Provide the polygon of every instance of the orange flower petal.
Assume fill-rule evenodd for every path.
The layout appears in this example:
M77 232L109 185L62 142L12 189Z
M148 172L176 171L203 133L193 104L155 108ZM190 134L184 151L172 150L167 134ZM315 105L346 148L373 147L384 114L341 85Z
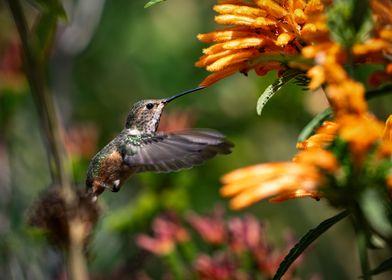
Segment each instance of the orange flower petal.
M297 148L301 150L309 149L314 148L324 148L330 144L336 137L338 130L339 126L336 123L328 121L325 121L315 134L311 136L306 140L302 142L297 143Z
M387 142L392 144L392 115L390 115L387 120L385 124L384 130L383 133L383 137L382 137L384 142Z
M274 180L278 178L284 174L289 174L293 177L299 177L304 175L302 174L309 174L306 176L312 177L311 173L315 173L313 167L306 165L299 164L295 164L290 162L278 162L274 163L270 163L260 164L238 169L229 173L222 177L222 181L224 185L221 190L221 193L226 196L229 196L244 190L258 184Z
M203 53L207 55L211 55L217 53L219 53L225 50L223 47L223 44L225 43L217 43L219 44L215 44L207 48L203 49Z
M284 46L286 45L296 37L295 33L287 32L279 35L275 43L276 45L280 46Z
M293 8L291 9L298 9L302 10L305 9L306 5L306 1L302 0L289 0L288 3L289 1L289 6Z
M370 1L370 4L376 19L376 20L379 24L384 25L392 23L392 16L391 12L392 8L392 4L388 1L382 1L378 0L380 1Z
M392 42L392 28L389 26L384 28L380 31L380 38L381 38L390 42Z
M308 70L307 75L311 80L308 86L310 88L308 89L314 90L320 87L325 81L325 72L324 68L320 65L317 65Z
M268 73L269 71L274 70L279 70L282 68L282 64L279 62L272 61L270 62L263 62L258 64L254 66L254 69L257 75L262 76Z
M246 37L254 36L255 33L250 31L232 30L218 30L220 31L209 32L211 33L199 34L197 35L197 39L201 41L206 43L217 42L224 42L229 41L235 39Z
M298 24L302 24L306 22L307 21L307 17L303 11L302 9L295 9L293 15L294 15L294 19Z
M259 6L264 9L270 14L279 19L287 15L288 13L289 12L282 7L282 6L275 2L271 0L256 0L255 3Z
M317 180L302 178L293 178L292 176L288 176L282 175L282 176L274 180L263 183L252 189L242 192L236 196L231 200L230 205L233 209L240 209L255 203L256 202L261 200L291 189L292 188L300 188L297 186L303 186L307 189L314 189L317 184Z
M274 25L277 23L273 20L268 18L262 17L253 18L248 16L242 16L236 15L229 14L225 15L221 15L215 16L215 21L219 24L241 25L246 26L251 26L254 28L268 28L272 25Z
M387 185L389 189L392 189L392 175L390 175L388 176L386 182L387 180Z
M296 162L310 165L315 166L322 169L327 171L332 172L336 171L338 167L338 162L334 154L328 151L324 150L320 148L313 148L315 149L311 149L299 152L293 159L294 162Z
M304 12L307 14L311 14L323 12L324 8L324 6L320 0L309 0L307 4Z
M338 118L337 121L341 127L339 132L339 136L345 141L349 143L350 149L354 159L357 164L361 165L364 157L369 150L371 148L381 139L383 132L384 128L383 124L378 121L375 117L367 113L359 115L343 115Z
M226 42L222 45L223 50L224 49L241 49L253 47L259 48L265 45L268 39L262 36L258 37L251 37L238 39Z
M278 203L281 202L291 199L299 198L303 198L308 197L318 200L321 198L321 193L316 191L310 191L302 189L296 189L298 190L290 191L286 192L282 194L280 194L269 199L270 202Z
M247 6L240 5L226 4L220 4L222 5L217 5L213 6L213 10L220 14L228 14L241 15L253 17L264 17L268 14L263 10L259 8L255 8Z
M348 76L346 72L342 66L338 63L333 62L331 63L326 62L323 66L323 68L325 72L325 77L328 83L332 84L335 83L344 83L348 78Z
M320 150L301 152L297 159L297 162L280 162L260 164L238 169L223 176L221 181L225 184L221 189L221 194L225 196L234 196L230 204L232 208L239 209L250 205L262 199L277 196L275 200L286 198L302 197L309 196L319 198L316 188L321 185L324 176L319 172L318 168L323 168L327 170L335 171L337 165L336 160L330 152Z
M329 40L329 31L327 26L324 22L316 23L318 22L314 22L312 23L306 23L303 27L301 31L301 35L302 39L309 41L316 41L321 42Z
M244 6L257 7L256 5L252 3L245 0L246 1L242 0L217 0L218 4L228 4L239 5Z
M388 75L392 75L392 63L388 63L390 64L387 64L385 71Z
M209 65L219 59L228 55L230 55L234 53L239 52L238 50L224 50L224 51L217 53L216 53L209 55L205 55L200 58L195 64L195 66L200 67L205 67L208 65Z
M364 114L367 110L367 104L364 98L365 91L364 86L360 83L351 80L347 80L340 83L330 85L326 88L326 92L333 107L337 116L348 113L353 114Z
M245 68L246 68L246 63L239 63L239 64L228 66L230 67L224 68L225 69L213 73L209 75L198 85L203 86L205 86L206 87L211 85L224 78L233 74L238 71L240 71Z
M220 190L220 194L225 197L232 196L233 196L247 189L252 188L257 184L257 182L261 181L263 180L262 176L250 176L245 178L239 182L235 182L224 185ZM276 176L272 174L269 175L273 176Z
M353 46L353 53L356 55L365 55L369 53L382 51L391 47L387 42L381 39L369 39L369 40L362 44L357 44Z
M268 174L277 174L276 170L281 170L282 172L285 167L287 166L283 163L270 163L266 164L259 164L237 169L231 172L224 175L221 179L222 183L227 184L231 182L237 182L242 180L248 177L261 176L268 176Z
M217 60L206 67L206 71L214 72L222 70L227 67L234 64L245 61L254 56L258 54L258 50L245 50L247 51L243 51L228 55Z
M327 42L329 43L322 43L320 44L307 46L302 49L302 55L306 58L314 58L321 53L324 53L333 46L333 43Z

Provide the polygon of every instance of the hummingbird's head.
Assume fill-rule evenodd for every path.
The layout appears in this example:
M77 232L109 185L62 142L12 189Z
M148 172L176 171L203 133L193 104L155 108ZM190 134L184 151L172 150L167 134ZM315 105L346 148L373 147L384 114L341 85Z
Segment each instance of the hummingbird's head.
M126 122L125 128L135 130L142 134L150 134L155 133L158 127L160 119L163 109L168 103L177 98L184 95L205 88L203 87L198 87L181 93L168 98L162 99L155 99L143 100L139 101L133 105L128 114Z
M143 100L139 101L133 105L128 114L125 127L129 129L134 129L139 132L143 134L149 134L154 133L157 129L163 109L167 103L164 103L165 99L151 99L149 100Z

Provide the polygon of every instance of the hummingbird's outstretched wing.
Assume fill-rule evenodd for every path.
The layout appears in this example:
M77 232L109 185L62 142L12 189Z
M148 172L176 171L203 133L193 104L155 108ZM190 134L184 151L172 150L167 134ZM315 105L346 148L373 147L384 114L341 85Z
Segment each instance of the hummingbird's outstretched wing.
M233 145L225 139L224 135L217 131L209 129L194 129L172 133L158 133L153 136L142 137L140 144L135 150L134 146L124 149L124 162L131 167L136 167L138 172L148 171L161 172L167 172L192 167L201 163L208 159L213 157L217 154L229 154Z

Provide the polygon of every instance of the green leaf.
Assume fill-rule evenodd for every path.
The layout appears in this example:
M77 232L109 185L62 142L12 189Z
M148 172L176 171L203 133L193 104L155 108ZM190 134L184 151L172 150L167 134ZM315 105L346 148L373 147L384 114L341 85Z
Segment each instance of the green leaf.
M58 18L65 19L67 18L67 16L64 8L60 0L36 0L36 2L40 4L40 5L44 11L43 12L49 13Z
M292 69L288 70L280 77L273 83L266 88L259 98L257 104L257 114L260 115L264 107L271 97L276 93L286 84L291 80L303 74L301 71L295 70L290 70Z
M327 14L328 19L327 21L333 40L348 48L350 48L355 42L362 42L368 37L373 25L368 0L342 0L340 1L335 1L333 5L329 10Z
M353 4L353 9L351 19L352 17L352 24L356 33L357 37L360 34L364 35L368 35L366 33L370 32L373 26L372 21L372 19L370 11L369 1L367 0L354 0L352 6Z
M371 278L369 274L369 260L367 246L368 248L368 233L366 229L360 225L356 225L356 239L358 250L361 267L362 273L364 275L364 279L366 280L370 280Z
M32 41L32 47L34 51L38 61L42 64L46 64L52 47L57 26L58 19L62 19L66 20L67 16L64 8L60 0L35 0L39 7L40 12L34 24L32 33L34 37Z
M367 221L376 232L380 234L384 237L391 238L392 236L392 206L390 201L388 197L388 193L381 189L371 188L367 188L362 194L359 201L363 214Z
M319 224L316 228L312 229L306 234L302 237L300 241L292 248L288 254L281 263L276 273L273 278L273 280L278 280L284 275L291 265L301 254L309 245L325 232L332 226L350 214L350 213L346 210L326 220Z
M352 1L348 0L344 0L342 1L335 2L328 12L327 15L328 20L327 21L331 35L332 35L333 40L347 47L351 45L353 41L354 35L354 31L350 23L351 18L352 14Z
M148 8L152 6L161 2L165 1L167 0L153 0L149 1L149 2L145 4L144 8Z
M310 80L310 79L306 74L302 74L297 76L296 76L293 82L296 85L302 88L303 91L308 91L309 89L308 84L309 86Z
M380 264L374 269L369 272L369 275L376 275L385 272L389 270L392 270L392 257L384 261ZM362 277L364 277L363 275Z
M333 113L331 109L332 108L327 108L327 109L317 115L303 128L298 137L297 142L300 142L304 141L314 134L317 129L321 126L323 122L331 117Z
M33 47L38 59L41 63L45 63L49 56L50 52L54 39L55 32L57 27L57 23L58 17L54 14L45 11L40 15L36 21L34 28L34 32L35 38Z

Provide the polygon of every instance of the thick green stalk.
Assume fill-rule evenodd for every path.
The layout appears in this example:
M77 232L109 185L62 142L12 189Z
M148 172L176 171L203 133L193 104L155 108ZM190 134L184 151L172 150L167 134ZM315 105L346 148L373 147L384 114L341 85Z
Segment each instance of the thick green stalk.
M7 0L21 40L23 60L25 73L29 83L31 92L34 99L47 148L47 152L49 161L49 167L51 172L53 183L61 187L65 204L68 209L74 205L75 195L70 182L70 173L67 169L67 159L61 135L61 126L58 117L53 97L48 90L45 72L47 66L45 62L38 59L39 56L35 53L25 17L19 0ZM70 221L70 243L68 248L67 257L68 275L71 280L84 280L88 279L88 273L83 252L83 242L80 236L80 230L75 230L75 223L78 224L78 221ZM80 228L80 224L77 228L76 229Z
M62 143L60 127L53 98L46 85L45 66L40 63L34 54L26 20L19 0L7 0L12 14L14 18L21 42L23 59L24 63L24 68L36 106L42 128L45 136L44 139L47 144L50 167L53 180L64 188L70 188L69 175L66 169L66 162L64 149Z
M371 279L371 275L369 273L370 270L369 267L368 259L366 235L363 231L357 231L356 234L356 238L358 250L360 261L363 278L365 280L369 280Z
M360 263L362 272L362 276L364 280L371 280L371 276L369 272L370 270L368 252L368 238L369 236L368 231L367 224L363 216L363 213L358 205L354 205L352 211L353 212L352 219L353 225L355 230L357 246L358 250Z
M174 279L179 280L184 279L185 275L184 266L175 248L174 250L165 255L164 254L164 259L168 265L169 268L173 275Z

